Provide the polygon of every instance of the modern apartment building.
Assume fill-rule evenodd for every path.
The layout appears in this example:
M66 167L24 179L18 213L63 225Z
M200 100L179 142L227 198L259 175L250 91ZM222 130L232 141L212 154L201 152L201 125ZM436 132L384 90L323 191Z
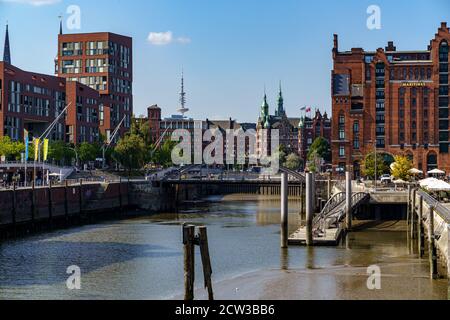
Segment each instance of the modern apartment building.
M65 34L60 33L58 37L58 54L55 63L55 71L58 76L63 77L70 81L76 81L92 88L100 93L102 105L99 111L99 117L102 123L100 127L102 133L106 134L114 129L121 121L125 119L120 131L122 135L130 128L133 111L133 104L132 85L133 79L132 38L107 32L99 33Z
M24 135L24 129L26 129L32 137L39 137L54 120L64 109L66 105L66 82L63 78L24 71L5 62L0 62L0 136L8 136L15 140L19 140L23 141ZM56 126L50 137L55 140L65 140L65 120L63 116L60 121Z

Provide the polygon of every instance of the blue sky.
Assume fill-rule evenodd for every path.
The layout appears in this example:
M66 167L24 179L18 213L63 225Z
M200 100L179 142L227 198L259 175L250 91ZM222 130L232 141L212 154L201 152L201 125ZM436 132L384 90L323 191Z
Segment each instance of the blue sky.
M81 29L72 31L65 29L66 33L80 32L109 31L131 36L134 40L134 110L137 115L145 113L147 106L157 103L167 117L177 109L181 70L184 66L188 105L191 117L202 119L234 118L240 121L257 121L265 85L272 113L274 111L279 81L282 81L286 108L289 116L296 117L300 115L299 106L308 105L329 111L331 102L330 93L331 51L334 32L339 34L341 51L360 46L370 51L385 46L388 40L394 40L398 50L425 49L442 21L450 21L450 0L403 0L389 1L373 0L311 1L289 0L108 0L85 1L69 0L0 0L0 26L9 21L13 64L23 69L52 74L54 69L53 60L57 49L58 15L63 13L66 20L70 15L65 13L69 5L78 5L81 10ZM368 5L377 4L381 10L381 30L369 30L366 26ZM157 45L149 41L149 33L168 32L172 34L171 43ZM154 35L152 39L160 40L162 36ZM4 27L0 39L3 44ZM162 40L167 40L167 33Z

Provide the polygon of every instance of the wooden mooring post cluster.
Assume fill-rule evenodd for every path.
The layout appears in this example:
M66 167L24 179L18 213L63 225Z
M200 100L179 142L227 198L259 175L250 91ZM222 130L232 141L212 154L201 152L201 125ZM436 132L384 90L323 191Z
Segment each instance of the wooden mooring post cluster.
M208 292L208 296L209 300L214 300L211 275L212 277L212 270L209 252L207 232L207 228L203 226L198 227L198 235L195 234L195 226L184 224L182 230L183 234L184 256L184 288L185 286L184 300L189 301L194 300L195 265L195 246L199 246L201 255L204 277L204 285Z

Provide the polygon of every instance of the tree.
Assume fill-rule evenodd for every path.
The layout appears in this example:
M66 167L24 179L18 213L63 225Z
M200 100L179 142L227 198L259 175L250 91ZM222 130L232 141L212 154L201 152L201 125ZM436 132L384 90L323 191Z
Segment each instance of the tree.
M363 164L363 174L368 178L373 179L375 176L375 153L371 153L366 156L366 157ZM386 160L385 154L381 153L377 153L377 168L376 173L377 171L377 177L381 177L380 176L389 172L389 165Z
M127 168L130 173L134 169L142 168L145 164L146 152L147 148L144 140L141 136L136 134L128 133L125 137L121 138L117 144L114 150L115 157L123 166Z
M410 179L410 174L409 172L412 168L412 163L410 159L406 156L400 156L400 155L394 157L395 161L393 166L392 169L392 175L397 179L401 179L407 181Z
M91 144L92 143L83 142L77 147L78 157L79 155L79 160L84 163L86 162L93 161L99 156L100 152L100 147L99 145L95 143Z
M25 147L24 143L15 141L12 141L10 137L8 136L4 136L0 138L0 156L5 156L6 160L12 161L13 160L20 160L21 154L25 151Z
M52 160L58 163L71 163L72 159L75 158L75 153L73 149L68 145L62 141L51 141L49 144L48 159Z
M299 169L301 164L301 160L299 156L297 154L293 153L292 153L287 156L286 161L284 164L284 168L285 167L292 170L297 170Z
M154 163L155 164L161 165L167 167L172 165L172 152L175 146L176 146L176 142L170 140L166 140L159 149L158 149L153 146L151 147L155 149L152 150L152 156L150 161Z
M310 147L307 157L308 157L308 160L312 161L316 159L317 157L323 159L328 162L332 161L331 160L331 150L329 142L324 138L322 137L318 137L313 143Z
M287 149L285 145L281 144L280 144L277 151L279 160L279 163L284 164L286 161L287 153Z

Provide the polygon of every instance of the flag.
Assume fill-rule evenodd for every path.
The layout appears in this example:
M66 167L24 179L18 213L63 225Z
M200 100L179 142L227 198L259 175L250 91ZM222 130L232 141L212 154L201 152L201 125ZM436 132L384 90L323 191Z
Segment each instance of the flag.
M39 147L40 140L39 138L35 138L34 141L34 160L37 161L38 161Z
M49 140L48 139L44 139L43 148L43 161L47 161L48 153Z
M28 161L29 157L29 135L27 130L25 128L24 131L24 136L25 152L25 161Z

